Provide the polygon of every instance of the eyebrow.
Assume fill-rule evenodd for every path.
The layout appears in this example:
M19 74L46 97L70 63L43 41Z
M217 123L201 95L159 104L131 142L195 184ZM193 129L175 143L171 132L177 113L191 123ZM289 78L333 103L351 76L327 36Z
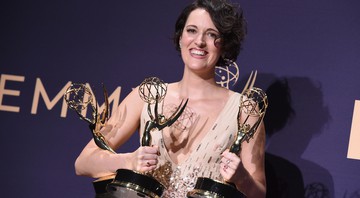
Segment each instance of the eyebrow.
M212 28L208 28L208 29L205 30L208 31L213 31L219 34L221 33L217 30ZM185 27L185 28L192 27L198 29L200 29L195 25L188 25L186 26Z

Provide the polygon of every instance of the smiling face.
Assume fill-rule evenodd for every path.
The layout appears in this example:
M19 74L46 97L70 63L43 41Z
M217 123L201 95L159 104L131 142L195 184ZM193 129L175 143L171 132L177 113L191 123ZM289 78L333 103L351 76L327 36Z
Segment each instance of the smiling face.
M187 67L195 71L213 71L218 60L221 54L220 43L220 34L211 19L210 15L206 10L202 9L196 9L189 14L180 39L181 53L184 62Z

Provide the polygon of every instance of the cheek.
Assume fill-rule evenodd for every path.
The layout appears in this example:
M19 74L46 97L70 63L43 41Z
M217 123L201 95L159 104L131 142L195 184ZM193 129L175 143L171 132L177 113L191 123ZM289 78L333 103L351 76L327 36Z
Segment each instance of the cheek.
M180 42L182 46L186 46L193 42L194 38L191 37L183 34L181 37Z
M221 55L221 50L217 48L214 48L211 52L213 55L214 59L218 59Z
M187 48L183 46L185 45L182 43L182 47L180 49L180 53L183 60L184 61L186 61L188 58Z
M181 47L185 47L188 46L191 42L187 39L181 39L181 42L180 40Z

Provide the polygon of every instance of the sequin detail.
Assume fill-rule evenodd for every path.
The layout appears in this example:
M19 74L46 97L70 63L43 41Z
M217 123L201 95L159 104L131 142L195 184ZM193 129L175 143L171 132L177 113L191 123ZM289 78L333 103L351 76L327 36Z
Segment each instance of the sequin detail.
M174 171L170 178L170 184L167 189L164 193L162 197L165 198L182 198L186 197L187 192L188 192L194 188L198 174L199 174L200 168L198 167L194 167L192 172L188 173L187 175L183 175L181 172L181 168L179 165Z

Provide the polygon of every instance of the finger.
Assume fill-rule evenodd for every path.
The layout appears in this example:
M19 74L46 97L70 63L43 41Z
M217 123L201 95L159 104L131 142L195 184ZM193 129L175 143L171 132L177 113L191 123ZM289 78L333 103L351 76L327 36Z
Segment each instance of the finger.
M235 173L237 170L240 163L240 159L237 157L233 158L229 158L223 157L221 160L221 169L224 173L229 174L235 174ZM231 177L231 176L232 175L228 176Z
M229 149L227 149L221 153L222 156L226 154L227 153L229 153Z
M234 170L237 170L241 162L242 161L238 158L234 158L234 160L232 159L228 159L224 158L225 161L223 163L227 165L229 167Z
M141 168L141 172L145 172L155 169L157 166L156 167L157 161L155 160L148 160L144 161Z
M229 181L231 177L232 173L231 169L225 164L223 164L220 168L220 173L222 176L224 180L225 181Z
M144 165L148 166L149 167L150 166L157 165L158 161L157 159L151 159L149 160L145 160Z
M234 153L230 152L227 150L226 150L220 155L223 157L233 160L235 160L235 158L239 158L239 156Z
M145 146L144 148L146 153L157 154L158 154L159 150L158 146L154 145L152 146Z
M230 181L234 174L235 174L235 170L231 167L225 164L220 168L220 172L222 176L225 180L226 181Z
M140 161L140 165L141 167L145 167L156 166L158 162L158 161L157 159L144 159L146 160L142 160Z
M241 160L241 158L237 155L234 153L229 152L225 153L225 151L222 155L222 161L226 162L228 160L232 162L239 163Z
M140 160L144 160L157 159L158 155L159 156L156 148L154 149L150 147L145 148L141 149L140 154L139 152L138 159Z
M228 168L234 169L235 166L234 165L232 161L233 160L227 159L223 159L223 161L221 163L224 170L230 169Z

